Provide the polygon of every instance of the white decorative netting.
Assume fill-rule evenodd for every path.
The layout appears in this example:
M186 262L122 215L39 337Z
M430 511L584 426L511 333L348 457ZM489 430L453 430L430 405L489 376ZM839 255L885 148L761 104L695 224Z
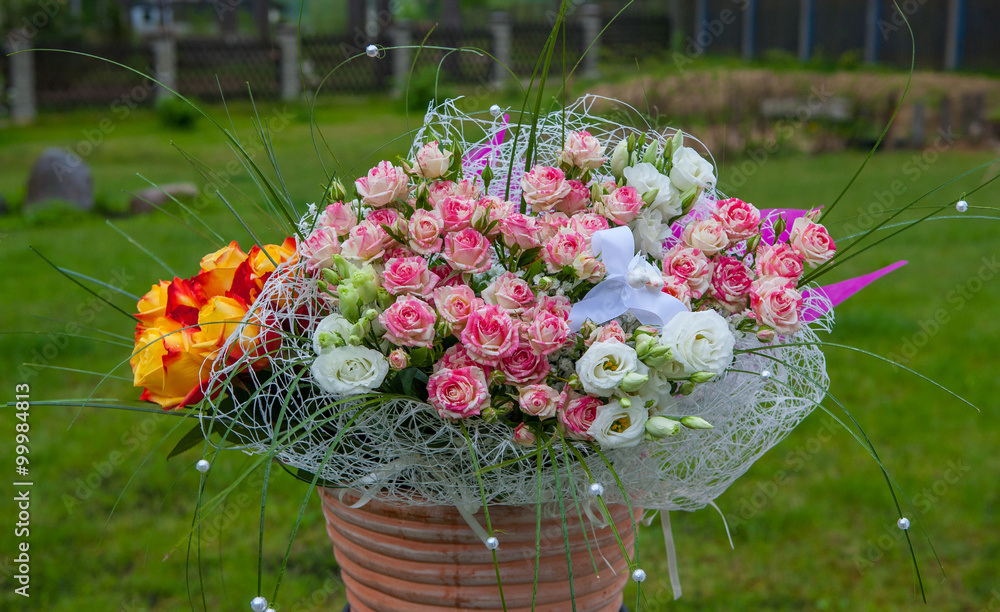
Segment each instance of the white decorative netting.
M241 424L236 431L244 451L256 454L271 453L287 466L319 474L323 481L415 505L479 505L481 487L490 503L509 505L533 504L537 501L538 473L534 456L515 462L535 449L514 444L510 426L473 419L465 422L479 467L510 463L477 476L472 453L459 424L440 418L430 406L419 401L394 399L374 406L338 404L312 383L309 367L313 359L312 330L331 310L300 256L297 263L283 264L269 279L244 322L249 326L264 321L269 328L287 330L264 344L268 352L267 367L241 375L253 378L248 392L233 384L232 375L261 357L251 354L213 372L208 392L221 391L240 400L220 403L217 413L202 417L206 432L213 419ZM824 356L816 344L815 330L828 330L833 316L828 314L791 338L779 339L763 352L739 353L729 372L714 382L698 385L694 393L658 410L666 415L701 416L714 425L713 430L683 430L672 437L605 453L634 502L647 509L694 510L707 505L795 427L825 397L828 384ZM487 155L495 176L489 192L502 196L510 155L523 159L529 128L523 128L520 143L513 144L513 125L503 126L501 118L475 119L461 113L451 100L430 110L415 142L458 137L469 154L506 129L506 138ZM537 139L539 160L554 160L562 146L563 117L568 131L586 129L608 144L608 151L632 128L589 113L597 99L591 96L541 119ZM590 481L575 456L556 442L545 455L541 479L543 502L557 501L556 471L564 494L572 489L581 499ZM622 500L614 478L599 455L582 444L578 445L595 480L604 484L608 503ZM755 336L737 333L736 351L763 347ZM824 297L814 290L807 299L807 310L827 310ZM222 355L239 354L241 338L235 334L222 349ZM478 135L476 142L466 142L466 133ZM664 143L673 131L667 135L652 134Z

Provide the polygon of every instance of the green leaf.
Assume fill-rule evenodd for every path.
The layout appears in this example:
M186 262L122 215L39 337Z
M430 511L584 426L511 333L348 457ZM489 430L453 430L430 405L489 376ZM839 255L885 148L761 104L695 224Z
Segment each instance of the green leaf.
M541 251L541 247L536 247L524 251L519 255L518 260L517 267L522 268L536 261Z
M183 436L169 453L167 457L168 460L187 451L201 443L205 439L203 433L201 424L198 423Z

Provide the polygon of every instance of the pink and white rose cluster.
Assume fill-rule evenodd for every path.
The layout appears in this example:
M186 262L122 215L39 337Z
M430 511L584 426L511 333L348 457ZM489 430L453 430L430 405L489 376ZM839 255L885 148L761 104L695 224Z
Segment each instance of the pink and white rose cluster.
M722 374L733 361L735 330L792 335L802 326L803 293L800 284L807 271L832 259L836 246L812 214L796 219L778 241L769 239L774 223L751 204L735 198L713 201L714 168L677 136L667 145L618 144L609 163L605 143L587 131L569 132L560 154L515 176L521 197L507 201L490 187L490 177L468 172L455 157L460 149L447 142L429 141L399 166L384 160L354 182L356 199L350 200L343 188L330 190L343 198L320 209L300 251L336 312L316 334L316 347L336 346L336 362L323 347L313 375L324 390L342 396L350 389L390 391L403 380L444 419L502 421L511 425L513 443L533 445L556 428L569 439L591 441L606 449L638 445L645 436L675 432L656 411L673 403L672 397ZM624 226L632 230L639 256L660 263L648 290L665 292L688 308L660 328L638 327L626 318L586 322L579 331L569 323L572 307L607 276L608 265L592 248L595 233ZM358 369L369 362L377 368L371 377ZM660 421L647 431L646 420L653 415ZM359 359L345 359L355 349Z

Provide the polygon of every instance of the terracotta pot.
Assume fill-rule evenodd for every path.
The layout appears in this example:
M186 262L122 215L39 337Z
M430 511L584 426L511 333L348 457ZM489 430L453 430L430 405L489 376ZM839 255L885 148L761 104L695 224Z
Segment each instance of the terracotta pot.
M336 490L319 489L324 513L352 612L439 612L445 610L501 610L501 601L492 556L455 508L402 506L373 500L358 509L349 508L359 497L347 492L340 501ZM580 612L618 612L622 604L622 592L629 578L627 563L610 527L592 531L589 520L585 519L587 534L585 539L576 513L569 515L567 523L571 551L576 608ZM490 507L491 521L500 543L498 557L505 601L509 612L526 612L531 609L535 559L536 511L534 507L497 507ZM535 611L572 611L565 546L560 518L543 518L539 566L539 580ZM631 556L635 547L630 518L626 506L611 506L612 517ZM598 573L586 548L589 540ZM486 525L481 510L476 516L481 525Z

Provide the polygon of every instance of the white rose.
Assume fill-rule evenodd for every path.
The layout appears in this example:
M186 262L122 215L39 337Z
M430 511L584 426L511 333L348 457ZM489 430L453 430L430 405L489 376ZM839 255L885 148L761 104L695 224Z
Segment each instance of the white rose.
M730 243L728 236L721 222L714 219L708 218L686 226L681 237L685 243L693 248L701 250L705 255L712 256L727 248Z
M315 383L325 391L337 397L346 397L371 391L381 385L389 369L388 362L380 352L365 347L347 346L330 349L319 356L313 363L311 371Z
M636 248L639 253L646 255L650 255L656 259L663 259L663 243L671 234L670 226L664 222L663 215L660 210L652 208L646 208L629 225L633 232Z
M615 339L605 341L594 343L577 362L576 370L585 391L592 396L610 397L629 373L645 375L650 369L639 361L635 349Z
M448 171L452 163L452 151L441 151L438 141L433 141L422 146L416 156L416 164L415 172L420 176L426 179L436 179L445 175Z
M313 348L317 355L319 355L339 345L348 344L351 333L354 326L346 318L339 314L333 313L324 318L317 326L313 333Z
M659 210L668 220L680 215L682 211L682 205L678 190L667 176L663 175L650 163L644 162L624 169L623 174L629 186L633 187L642 195L655 189L659 190L650 207Z
M682 312L673 317L664 327L661 333L661 342L671 348L674 360L679 363L685 376L689 376L697 372L708 372L719 375L732 363L735 339L726 320L715 311L708 310L696 312Z
M670 180L680 192L685 192L695 186L705 189L716 184L713 165L700 156L694 149L687 147L682 147L673 153L672 160L673 164L670 174Z
M646 408L637 403L632 403L629 408L624 408L617 400L597 408L595 418L587 432L603 449L626 448L635 446L642 440L648 415Z

